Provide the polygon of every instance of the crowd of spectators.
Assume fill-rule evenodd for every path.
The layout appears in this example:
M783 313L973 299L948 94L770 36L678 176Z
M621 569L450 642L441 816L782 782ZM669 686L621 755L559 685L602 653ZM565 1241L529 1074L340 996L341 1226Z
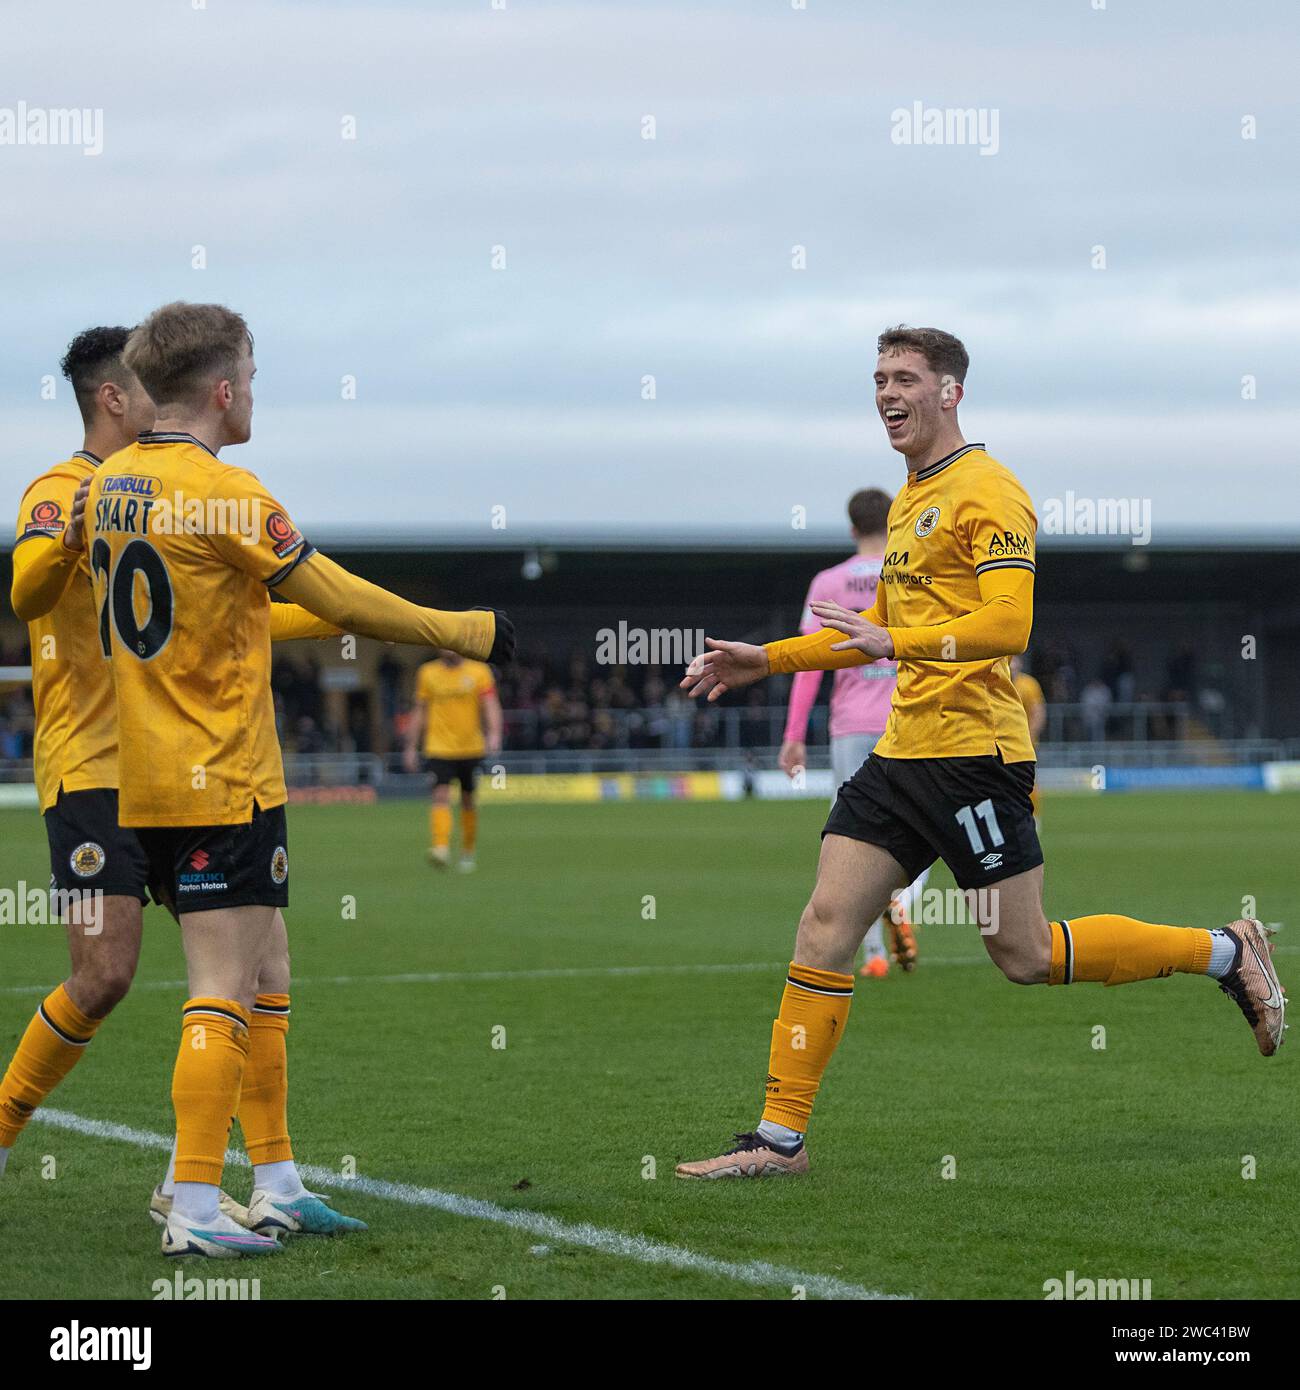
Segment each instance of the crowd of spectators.
M788 682L783 677L714 706L689 700L678 687L681 671L655 666L610 667L597 664L575 650L562 657L540 653L527 654L498 680L508 748L586 751L768 746L779 742ZM1163 682L1140 682L1130 648L1118 640L1098 659L1083 661L1068 642L1047 643L1027 656L1025 666L1041 683L1049 706L1072 706L1057 735L1072 739L1100 740L1135 736L1135 721L1116 706L1181 704L1212 721L1223 698L1198 682L1195 653L1189 644L1175 649L1166 662ZM393 650L382 656L369 689L349 692L343 701L328 701L320 663L315 657L284 653L274 657L272 683L278 728L283 745L292 752L387 752L399 746L409 717L415 664L407 653L405 662ZM0 692L0 759L30 757L33 724L30 690L22 686ZM1142 724L1152 738L1178 738L1187 732L1186 722L1168 713L1151 714ZM29 652L16 646L0 654L0 664L25 665ZM822 700L829 694L830 680L823 683Z

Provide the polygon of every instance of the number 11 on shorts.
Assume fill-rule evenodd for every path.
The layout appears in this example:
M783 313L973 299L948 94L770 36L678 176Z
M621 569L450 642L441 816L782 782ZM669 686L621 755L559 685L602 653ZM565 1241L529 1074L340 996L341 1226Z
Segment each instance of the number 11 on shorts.
M994 807L990 798L972 806L964 806L955 813L955 819L966 833L974 853L979 854L984 852L987 847L983 841L976 817L984 821L993 847L1004 845L1004 837L999 827Z

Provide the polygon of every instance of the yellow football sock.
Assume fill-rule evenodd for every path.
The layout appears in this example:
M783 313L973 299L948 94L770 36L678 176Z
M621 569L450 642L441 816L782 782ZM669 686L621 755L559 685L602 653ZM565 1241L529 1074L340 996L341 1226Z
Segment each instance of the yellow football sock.
M188 1000L183 1008L182 1038L173 1077L172 1096L176 1119L177 1144L174 1171L175 1181L220 1184L229 1129L240 1100L241 1085L249 1050L249 1013L236 1001L213 997L199 997Z
M1212 940L1208 930L1149 923L1114 914L1102 914L1051 922L1052 954L1048 984L1066 984L1082 981L1100 981L1112 985L1168 976L1175 972L1205 973L1210 963Z
M476 846L478 823L478 810L461 808L461 852L465 855L473 855Z
M449 805L434 804L431 808L430 817L432 845L436 849L445 850L449 847L452 830L452 812Z
M259 994L256 998L249 1028L249 1046L239 1102L238 1117L249 1159L255 1164L287 1161L293 1158L287 1123L287 1040L290 1006L289 994Z
M102 1021L81 1012L61 984L46 997L29 1023L0 1085L0 1147L11 1147L33 1112L64 1078L80 1058Z
M780 1012L773 1026L763 1119L805 1133L821 1078L844 1029L853 996L854 976L811 968L792 962L781 1001Z

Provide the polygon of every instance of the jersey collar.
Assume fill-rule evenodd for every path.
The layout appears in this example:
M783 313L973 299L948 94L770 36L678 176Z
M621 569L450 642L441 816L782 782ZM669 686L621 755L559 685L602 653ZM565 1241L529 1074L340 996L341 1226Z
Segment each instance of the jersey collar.
M218 456L204 443L188 432L172 431L155 431L151 430L141 432L138 438L138 442L145 445L182 443L195 445L214 457Z
M928 466L912 475L911 481L916 482L926 481L971 451L984 449L984 443L971 443L963 446L958 450Z
M93 467L97 467L104 461L89 450L82 449L74 452L72 458L79 458L87 462Z

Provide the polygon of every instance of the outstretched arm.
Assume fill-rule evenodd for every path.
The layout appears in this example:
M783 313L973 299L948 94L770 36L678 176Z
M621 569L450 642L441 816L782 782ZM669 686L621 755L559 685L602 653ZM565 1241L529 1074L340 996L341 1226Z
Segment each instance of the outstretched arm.
M852 612L832 603L813 599L809 606L813 615L825 625L820 630L801 636L768 643L766 647L772 673L781 674L804 671L835 670L868 663L892 653L877 641L880 650L847 649L843 642L844 630L828 624L828 615L840 616ZM887 610L886 589L883 580L878 586L872 609L851 615L883 633Z
M418 606L350 573L317 551L307 556L274 585L279 593L317 616L343 630L383 640L450 649L474 660L509 663L514 653L514 628L507 617L492 610L445 611Z
M981 602L976 609L940 624L921 627L884 627L873 621L874 613L859 614L834 603L814 603L811 607L826 627L815 636L769 644L773 671L835 669L890 656L901 661L971 662L994 659L1025 651L1032 627L1033 572L1009 567L990 571L979 575Z
M313 614L293 603L272 603L270 615L270 635L272 642L283 641L305 638L324 638L343 635L343 630L317 617Z

